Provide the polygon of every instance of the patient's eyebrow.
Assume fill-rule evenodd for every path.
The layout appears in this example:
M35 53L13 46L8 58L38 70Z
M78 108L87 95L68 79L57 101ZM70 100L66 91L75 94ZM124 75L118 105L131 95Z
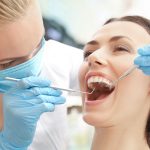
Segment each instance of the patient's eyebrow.
M110 42L116 41L123 38L127 39L131 41L134 41L132 39L126 36L113 36L113 37L109 39L109 43ZM89 41L88 43L85 44L88 45L99 45L99 42L95 40L91 40L93 41Z
M110 37L109 42L111 42L116 41L122 39L123 38L127 39L131 41L134 41L132 39L126 36L115 36L111 38Z
M94 40L90 41L87 43L85 44L88 45L99 45L98 41Z

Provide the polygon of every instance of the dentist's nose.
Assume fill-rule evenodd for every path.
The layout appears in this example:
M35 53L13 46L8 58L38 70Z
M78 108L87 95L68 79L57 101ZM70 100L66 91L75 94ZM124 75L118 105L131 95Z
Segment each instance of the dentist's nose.
M106 66L107 64L107 60L105 55L104 57L104 54L98 51L93 52L91 55L88 56L88 63L89 67L96 66Z

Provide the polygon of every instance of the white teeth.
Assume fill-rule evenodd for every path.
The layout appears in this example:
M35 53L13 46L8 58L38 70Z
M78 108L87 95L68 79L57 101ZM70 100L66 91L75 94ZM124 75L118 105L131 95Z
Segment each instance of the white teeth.
M108 87L112 87L112 82L109 80L105 78L98 76L93 76L89 78L87 82L89 88L93 88L92 83L104 83L108 85Z

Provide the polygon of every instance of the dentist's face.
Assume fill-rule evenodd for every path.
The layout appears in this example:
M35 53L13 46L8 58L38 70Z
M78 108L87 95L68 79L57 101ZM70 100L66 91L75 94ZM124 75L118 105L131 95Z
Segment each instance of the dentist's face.
M146 31L146 30L139 25L131 22L125 21L119 21L105 25L93 36L92 40L85 45L84 52L84 61L80 69L79 76L80 86L82 91L86 91L90 92L95 87L95 92L90 95L82 95L83 103L83 110L84 112L83 117L86 122L94 126L102 127L106 127L111 126L118 124L123 124L128 123L135 120L141 116L146 120L146 115L148 114L150 103L149 95L150 87L150 78L142 73L138 68L127 77L119 82L113 89L112 86L112 82L118 79L119 76L131 67L133 66L134 59L137 55L137 49L149 43L150 43L150 35Z
M44 29L41 15L39 7L36 1L29 7L29 8L26 13L27 14L20 19L19 19L11 23L1 24L0 25L0 70L2 70L16 65L24 62L31 58L38 50L39 45L44 33Z

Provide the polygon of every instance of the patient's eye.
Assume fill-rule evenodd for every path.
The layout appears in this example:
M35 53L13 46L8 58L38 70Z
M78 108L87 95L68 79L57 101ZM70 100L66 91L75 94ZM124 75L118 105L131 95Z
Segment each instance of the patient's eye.
M128 46L124 45L117 45L115 46L114 47L114 52L130 52L130 48Z
M93 51L87 50L89 51L84 51L84 59L85 59L90 55L91 55Z

